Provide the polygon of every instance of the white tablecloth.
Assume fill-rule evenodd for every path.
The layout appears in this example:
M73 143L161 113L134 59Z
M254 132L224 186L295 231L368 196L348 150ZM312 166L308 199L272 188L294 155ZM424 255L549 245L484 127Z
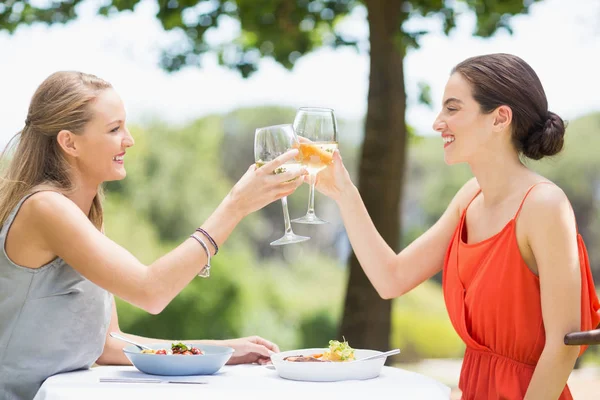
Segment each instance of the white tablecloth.
M173 400L186 399L276 399L280 400L295 399L353 399L361 397L366 400L381 399L450 399L450 389L434 379L412 372L397 368L384 367L381 374L378 378L362 381L324 382L299 382L280 378L272 366L243 365L239 366L226 366L213 376L171 377L160 377L143 374L133 367L113 366L101 366L86 370L61 374L48 378L41 387L34 400L67 400L98 399L114 400L161 399ZM181 379L202 381L208 384L134 383L112 383L100 382L99 379L108 377L158 378L164 381Z

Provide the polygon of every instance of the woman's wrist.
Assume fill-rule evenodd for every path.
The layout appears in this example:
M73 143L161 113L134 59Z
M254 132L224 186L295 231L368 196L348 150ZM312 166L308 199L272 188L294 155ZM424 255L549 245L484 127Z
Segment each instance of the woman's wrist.
M238 199L237 201L234 191L230 191L221 204L226 214L234 219L233 223L239 223L243 218L249 214L239 203Z
M356 186L350 181L339 191L339 193L335 200L338 205L338 207L342 207L345 203L352 200L358 194L358 190Z

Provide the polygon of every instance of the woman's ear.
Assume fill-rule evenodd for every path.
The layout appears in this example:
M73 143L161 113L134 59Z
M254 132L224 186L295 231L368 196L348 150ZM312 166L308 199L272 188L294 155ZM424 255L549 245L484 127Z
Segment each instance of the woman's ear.
M76 143L75 135L71 131L65 130L61 130L57 136L57 141L62 150L67 154L76 157L78 154Z
M494 130L499 132L505 130L509 126L512 121L512 110L509 106L501 105L495 111L494 125Z

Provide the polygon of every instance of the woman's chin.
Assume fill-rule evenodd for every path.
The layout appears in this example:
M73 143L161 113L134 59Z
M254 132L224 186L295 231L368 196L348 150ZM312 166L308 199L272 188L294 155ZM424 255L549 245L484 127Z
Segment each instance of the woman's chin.
M118 181L123 180L126 176L127 175L125 169L123 169L114 174L112 174L112 176L105 180L105 182L114 181Z
M461 164L466 162L468 161L462 160L458 160L454 158L448 157L444 157L444 160L446 164L450 166L452 165Z
M451 156L450 158L448 154L444 154L444 160L447 165L452 165L456 163L453 159Z

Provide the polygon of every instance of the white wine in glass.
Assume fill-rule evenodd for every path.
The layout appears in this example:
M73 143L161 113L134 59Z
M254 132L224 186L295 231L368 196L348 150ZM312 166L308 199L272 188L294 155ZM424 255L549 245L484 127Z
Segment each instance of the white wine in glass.
M294 148L298 148L299 144L293 130L292 125L288 124L271 126L256 129L255 133L254 152L256 165L260 168L269 162L281 155ZM283 237L271 243L272 246L303 242L309 240L309 237L297 235L293 232L290 221L287 203L287 197L281 199L283 209L285 230ZM296 172L305 167L296 159L292 159L272 172L277 174L289 171Z
M326 108L317 108L303 107L298 110L294 120L293 127L299 141L299 158L301 162L306 168L310 176L310 187L307 213L303 217L293 220L292 222L308 224L323 224L328 222L315 215L314 206L314 196L316 177L318 173L332 163L333 155L334 151L338 148L338 143L337 124L333 110Z

